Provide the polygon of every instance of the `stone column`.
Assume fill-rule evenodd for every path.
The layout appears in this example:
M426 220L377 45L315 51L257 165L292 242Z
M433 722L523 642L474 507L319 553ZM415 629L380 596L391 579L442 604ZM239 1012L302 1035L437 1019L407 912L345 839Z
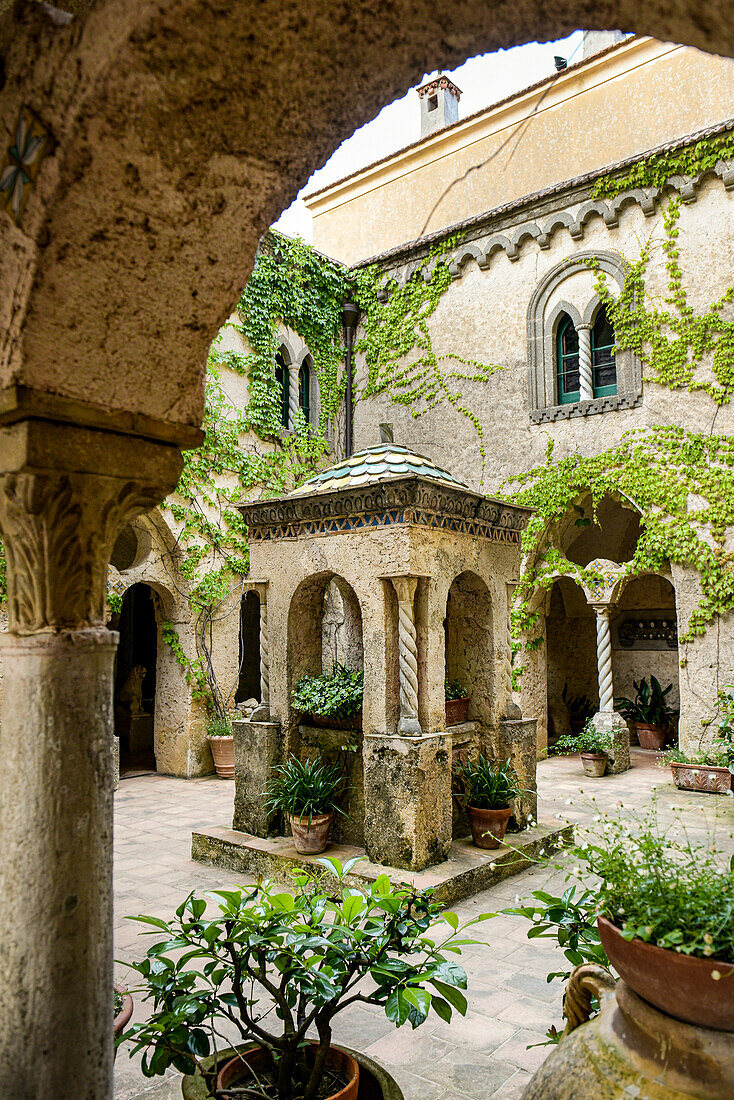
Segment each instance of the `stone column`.
M592 720L596 730L609 732L612 737L614 755L608 769L615 774L626 770L630 767L629 744L629 730L625 720L614 709L612 646L610 622L610 612L611 608L609 604L595 604L594 609L596 616L597 642L597 665L599 696L599 710Z
M580 401L593 400L593 378L591 348L591 324L578 324L577 329L579 344L579 368L580 390Z
M267 612L267 582L257 586L260 600L259 646L260 654L260 704L252 713L250 720L256 722L270 722L270 675L269 642Z
M108 559L117 534L128 519L151 508L175 487L182 464L178 450L138 438L40 421L25 421L0 431L0 522L7 560L9 631L2 641L4 684L0 730L0 834L2 838L0 939L3 959L3 1023L0 1032L0 1097L53 1097L57 1100L109 1100L112 1096L112 674L117 635L104 627Z
M295 430L296 418L300 404L300 371L298 365L292 363L289 369L289 391L288 395L289 407L288 426L290 430Z
M414 613L414 600L417 583L417 577L405 576L391 578L398 598L398 637L399 659L400 711L398 731L401 735L418 736L423 733L418 717L418 660L417 637Z

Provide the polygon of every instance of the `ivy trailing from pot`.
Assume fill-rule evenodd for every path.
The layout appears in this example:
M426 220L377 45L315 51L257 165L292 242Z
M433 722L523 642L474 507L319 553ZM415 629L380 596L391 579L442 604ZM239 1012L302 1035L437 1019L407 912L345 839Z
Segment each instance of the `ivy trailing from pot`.
M316 675L306 675L300 678L291 696L291 704L297 710L310 717L317 724L351 729L360 727L364 687L363 670L353 670L335 662L331 669Z
M157 938L141 961L132 964L154 1009L146 1021L134 1025L122 1038L132 1040L131 1055L143 1050L142 1069L147 1078L165 1073L171 1066L186 1074L199 1073L210 1097L220 1100L235 1086L256 1100L314 1100L327 1097L350 1085L357 1096L359 1066L332 1045L332 1027L336 1016L356 1003L380 1007L395 1026L421 1026L433 1011L440 1020L450 1022L454 1011L466 1014L466 973L454 958L464 945L477 943L465 933L485 915L461 925L453 913L442 914L429 892L393 885L385 874L356 891L345 881L359 861L323 860L326 879L322 884L304 873L295 875L291 893L266 880L249 887L214 891L207 898L188 895L171 921L145 916L135 917ZM222 1065L222 1030L238 1033L242 1043L236 1056ZM214 1051L213 1066L204 1060Z

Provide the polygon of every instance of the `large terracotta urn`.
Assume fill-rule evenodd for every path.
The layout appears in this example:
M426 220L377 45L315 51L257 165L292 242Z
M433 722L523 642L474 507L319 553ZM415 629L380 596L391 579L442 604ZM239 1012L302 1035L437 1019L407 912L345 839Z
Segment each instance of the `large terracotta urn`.
M602 1010L595 1018L580 1024L563 1037L526 1087L521 1100L631 1100L731 1100L734 1094L734 1033L693 1026L667 1016L635 993L620 979L611 995L602 988L590 990L601 997ZM587 965L574 972L602 969ZM573 991L574 975L569 982L569 994ZM572 1019L574 1014L566 1009L567 1018Z

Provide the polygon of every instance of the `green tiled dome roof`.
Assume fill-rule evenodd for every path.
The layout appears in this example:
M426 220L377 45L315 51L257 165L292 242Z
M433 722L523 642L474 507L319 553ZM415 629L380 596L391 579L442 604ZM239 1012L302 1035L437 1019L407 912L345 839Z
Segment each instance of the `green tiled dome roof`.
M362 451L314 475L288 496L292 497L358 487L400 477L417 476L456 488L467 489L466 485L444 470L434 465L431 460L404 447L391 443L384 443Z

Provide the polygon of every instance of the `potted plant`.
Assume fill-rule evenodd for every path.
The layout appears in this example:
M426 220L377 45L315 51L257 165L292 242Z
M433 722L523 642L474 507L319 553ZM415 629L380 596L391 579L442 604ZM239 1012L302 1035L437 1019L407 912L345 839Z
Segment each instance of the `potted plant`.
M266 798L265 808L288 815L296 850L300 854L316 854L323 852L328 842L329 832L336 812L344 814L338 805L345 792L344 772L338 763L328 764L317 758L308 759L302 762L292 754L285 763L272 768L272 777L264 793Z
M675 784L679 789L724 794L731 790L734 773L734 686L728 685L718 692L719 710L716 734L707 745L703 746L703 735L697 752L687 754L678 749L671 749L665 755L665 761L670 764ZM705 728L711 721L703 723Z
M466 692L460 680L456 679L451 680L447 677L445 681L445 723L447 728L467 721L470 698Z
M519 787L518 778L509 760L497 765L481 754L476 759L457 763L453 769L455 796L467 813L474 845L483 849L497 849L504 837L512 811L510 803L524 791Z
M216 774L222 779L235 779L234 764L233 732L231 719L211 718L207 725L207 739L212 753Z
M632 682L636 692L634 701L624 697L614 700L614 707L632 726L637 735L642 748L659 750L663 748L671 721L678 713L668 706L666 698L672 690L672 683L663 689L655 676L651 674L649 685L646 678Z
M325 728L352 729L361 728L363 692L363 671L351 670L335 662L332 669L317 675L306 675L299 680L291 696L291 701L294 708L310 716L312 724Z
M588 719L594 716L597 708L589 697L584 694L574 696L568 694L568 684L564 684L561 698L568 712L570 730L572 734L580 733Z
M432 1011L441 1021L450 1021L454 1010L466 1014L466 973L454 958L470 940L465 931L484 915L461 926L453 912L441 913L430 892L391 884L385 874L358 890L348 887L345 880L358 860L323 860L323 877L295 874L290 892L266 880L250 886L213 891L208 899L190 894L169 921L143 916L132 918L148 926L155 939L142 961L132 964L154 1009L148 1019L133 1026L124 1037L133 1041L131 1055L143 1050L142 1069L147 1078L165 1073L171 1066L205 1084L200 1094L219 1100L240 1096L268 1100L350 1100L358 1094L359 1060L331 1043L334 1017L355 1003L380 1007L395 1025L421 1026ZM223 1029L239 1034L242 1043L227 1057L220 1042ZM391 1094L381 1089L376 1100Z
M593 724L593 720L589 717L579 733L565 735L558 739L553 747L554 753L563 754L580 753L584 774L589 777L604 777L609 761L613 753L613 743L611 734L607 731L598 731Z

